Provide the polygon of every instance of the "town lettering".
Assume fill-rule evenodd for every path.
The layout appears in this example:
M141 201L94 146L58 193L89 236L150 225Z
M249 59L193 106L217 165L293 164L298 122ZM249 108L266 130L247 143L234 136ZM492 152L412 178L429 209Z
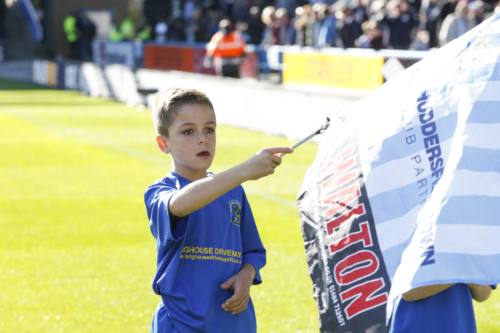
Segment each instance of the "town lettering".
M425 90L417 100L418 105L417 107L419 114L419 120L421 124L421 131L424 137L423 142L432 173L432 191L442 176L444 169L444 160L442 156L442 151L438 134L437 133L437 127L434 118L434 112L427 104L429 96Z
M333 275L337 285L348 288L339 294L340 300L344 306L344 311L348 319L375 307L385 304L388 298L387 292L380 294L380 290L384 288L385 284L382 277L364 281L371 276L380 276L380 261L373 249L373 232L370 226L365 205L361 202L361 182L360 171L357 166L354 145L345 148L321 170L323 181L321 185L321 202L325 208L323 215L325 222L327 237L326 245L331 255L340 253L347 248L352 248L355 243L357 251L338 261L333 269ZM349 223L349 233L340 238L334 237L341 227Z

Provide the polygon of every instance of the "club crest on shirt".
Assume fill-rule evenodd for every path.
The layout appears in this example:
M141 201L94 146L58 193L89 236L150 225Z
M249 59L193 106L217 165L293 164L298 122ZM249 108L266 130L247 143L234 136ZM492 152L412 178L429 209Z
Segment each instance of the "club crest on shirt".
M239 201L237 200L233 200L229 202L230 214L231 222L235 225L239 227L240 227L241 223L241 205Z

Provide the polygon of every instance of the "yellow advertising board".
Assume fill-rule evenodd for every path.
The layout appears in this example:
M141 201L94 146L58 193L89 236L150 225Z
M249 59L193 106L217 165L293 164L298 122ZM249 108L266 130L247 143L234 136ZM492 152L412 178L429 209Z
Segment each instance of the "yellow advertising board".
M283 58L283 83L299 83L320 85L362 90L373 90L383 84L383 78L381 70L385 60L381 57L365 57L341 55L328 55L317 53L302 54L296 53L284 53Z

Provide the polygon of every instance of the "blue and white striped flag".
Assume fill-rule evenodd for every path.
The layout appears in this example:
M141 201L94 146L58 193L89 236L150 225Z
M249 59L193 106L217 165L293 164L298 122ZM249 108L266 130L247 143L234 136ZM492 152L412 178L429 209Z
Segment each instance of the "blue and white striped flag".
M347 114L347 121L330 128L322 137L316 159L306 175L298 200L307 258L320 317L321 332L364 332L368 329L385 331L386 313L391 313L392 301L399 295L415 287L456 282L482 284L500 284L500 89L500 15L496 15L460 38L447 45L397 76L356 104Z

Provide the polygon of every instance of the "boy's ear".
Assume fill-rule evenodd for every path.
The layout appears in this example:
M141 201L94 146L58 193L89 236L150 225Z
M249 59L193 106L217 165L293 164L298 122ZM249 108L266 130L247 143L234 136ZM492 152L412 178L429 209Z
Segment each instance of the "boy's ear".
M167 154L171 153L169 152L171 151L166 138L163 136L159 134L156 137L156 141L159 149L163 152Z

